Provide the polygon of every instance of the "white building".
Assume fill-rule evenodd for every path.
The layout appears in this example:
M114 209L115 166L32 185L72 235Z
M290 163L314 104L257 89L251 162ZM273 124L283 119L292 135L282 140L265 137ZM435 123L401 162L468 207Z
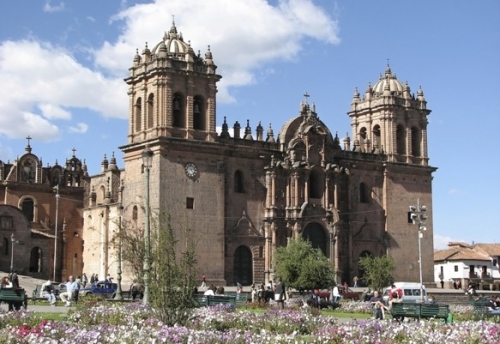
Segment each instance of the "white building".
M480 286L480 289L493 289L498 290L500 285L500 274L499 270L500 250L500 244L478 244L470 245L466 243L458 242L450 242L448 248L444 250L435 251L434 256L434 280L438 286L442 280L449 285L458 280L461 282L462 287L466 286L470 283L475 283Z

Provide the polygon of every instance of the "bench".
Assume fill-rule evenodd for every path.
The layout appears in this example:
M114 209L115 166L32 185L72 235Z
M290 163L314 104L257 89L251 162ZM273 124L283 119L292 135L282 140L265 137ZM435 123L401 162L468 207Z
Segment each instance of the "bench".
M6 302L9 306L9 310L20 310L22 305L26 311L27 307L27 295L24 289L2 288L0 290L0 302Z
M196 307L200 307L211 306L221 304L227 304L236 307L236 297L234 296L222 295L197 295L193 298L195 299Z
M474 309L474 319L477 320L482 320L487 319L491 317L498 317L499 321L500 319L500 315L498 314L492 314L490 311L489 306L490 302L486 299L478 299L476 300L471 300L470 303L473 307Z
M429 304L411 303L392 303L391 309L390 313L393 318L399 321L403 318L415 318L420 321L422 318L426 318L443 319L446 324L450 320L450 313L448 305Z

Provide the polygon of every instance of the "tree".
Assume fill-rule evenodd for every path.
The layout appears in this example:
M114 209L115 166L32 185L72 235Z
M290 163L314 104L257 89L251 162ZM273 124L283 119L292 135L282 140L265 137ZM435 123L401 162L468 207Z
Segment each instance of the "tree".
M196 241L191 230L187 228L183 230L183 237L185 241L181 243L171 226L169 214L164 213L152 219L153 236L151 254L152 268L150 282L150 302L158 317L166 324L170 326L176 325L186 325L190 318L195 303L193 291L197 285L196 257L195 253ZM179 251L179 244L181 244L183 249Z
M392 282L392 274L395 268L395 262L393 258L389 256L374 257L370 256L360 258L358 266L366 272L362 278L363 282L370 286L374 290L380 290L384 287L388 285Z
M300 238L290 240L289 244L285 247L278 247L275 252L275 271L276 275L282 278L290 287L302 290L317 288L321 289L332 287L335 283L335 272L331 262L324 255L321 250L313 248L310 242Z

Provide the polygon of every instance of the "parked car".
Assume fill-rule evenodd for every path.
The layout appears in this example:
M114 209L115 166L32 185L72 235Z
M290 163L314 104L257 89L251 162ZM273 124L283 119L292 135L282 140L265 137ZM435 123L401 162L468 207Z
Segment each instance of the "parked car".
M100 281L89 285L86 288L80 289L80 295L83 296L92 295L92 294L105 296L109 298L114 298L116 294L117 286L117 284L115 283L104 281Z

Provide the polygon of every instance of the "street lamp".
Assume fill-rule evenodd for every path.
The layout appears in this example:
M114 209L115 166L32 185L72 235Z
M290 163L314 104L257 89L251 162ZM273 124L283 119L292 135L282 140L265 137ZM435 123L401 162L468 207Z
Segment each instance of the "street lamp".
M55 229L54 250L54 260L53 277L53 281L56 281L56 277L57 259L57 254L58 234L58 216L59 200L60 196L59 191L59 184L58 184L52 189L56 191L56 196L55 194L56 199L56 203L55 222Z
M143 304L148 306L149 302L149 284L151 264L151 260L150 253L151 255L150 238L150 169L152 165L153 152L147 144L141 155L143 160L143 167L146 172L146 208L145 231L145 244L144 267L144 273L143 277L144 281L144 289Z
M14 233L12 233L11 236L11 261L10 268L11 274L14 270L13 264L14 252L14 246L15 240Z
M426 210L426 206L419 204L419 199L417 199L417 206L410 206L410 216L413 224L418 225L418 241L419 259L418 257L419 266L420 292L421 303L423 301L422 264L421 240L423 236L422 232L426 230L425 223L426 225L427 215L425 214Z
M117 257L118 261L117 270L117 289L114 300L123 300L122 293L121 283L122 277L122 240L122 218L123 208L122 201L123 189L123 185L120 190L120 201L119 212L118 235L118 248Z

